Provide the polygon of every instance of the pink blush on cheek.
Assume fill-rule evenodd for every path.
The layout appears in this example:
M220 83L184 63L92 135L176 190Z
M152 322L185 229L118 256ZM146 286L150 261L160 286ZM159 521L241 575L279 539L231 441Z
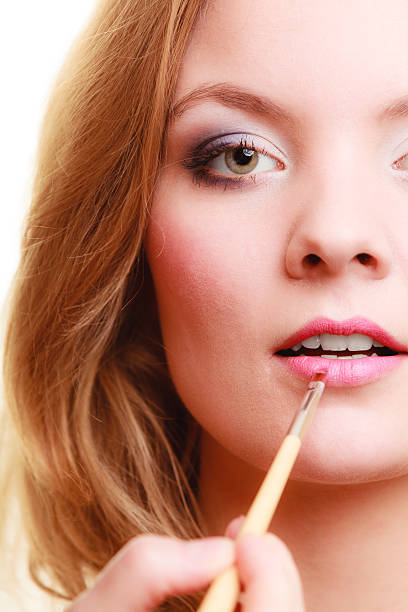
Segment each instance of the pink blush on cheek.
M150 267L152 271L159 303L170 305L172 303L182 309L188 304L192 307L196 301L196 293L200 293L206 285L206 275L205 270L209 268L203 251L191 237L181 235L177 230L171 232L171 228L166 227L165 233L155 230L151 231L146 245Z
M214 269L214 263L210 242L196 240L190 233L181 231L177 225L166 223L165 230L160 230L156 224L150 227L146 244L146 249L151 270L153 276L163 339L170 371L177 389L185 402L190 394L187 390L196 376L195 386L199 385L199 380L209 374L203 372L208 364L209 355L213 352L214 333L219 323L215 325L212 319L225 303L225 299L222 294L222 285L229 286L218 275L220 271Z
M150 226L146 242L146 249L156 291L163 341L170 373L176 388L185 405L200 422L203 410L210 422L222 418L219 409L215 410L226 388L225 378L231 380L231 354L236 345L236 339L242 332L242 325L239 319L242 315L242 309L235 305L235 299L231 293L231 278L225 260L224 245L217 249L217 241L208 233L197 230L197 237L182 224L170 223L167 219L164 231L155 222Z
M191 324L195 327L206 326L215 314L225 314L232 299L232 279L231 260L234 254L226 251L225 240L199 229L194 233L189 225L182 227L176 223L167 222L164 231L155 222L149 228L146 245L150 267L153 275L159 307L162 316L165 320L173 311L173 323L180 324L182 318L184 324Z

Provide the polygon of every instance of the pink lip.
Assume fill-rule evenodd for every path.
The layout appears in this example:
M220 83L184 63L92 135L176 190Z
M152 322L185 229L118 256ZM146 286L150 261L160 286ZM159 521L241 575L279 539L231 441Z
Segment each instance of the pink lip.
M406 356L401 354L390 356L366 357L357 359L341 360L310 356L286 357L274 354L274 357L279 359L282 364L287 366L294 373L304 378L310 379L316 372L327 369L327 383L331 386L360 386L376 380L386 373L399 366ZM276 351L287 349L294 345L311 336L324 333L348 335L359 333L367 335L393 350L403 354L408 350L394 338L378 325L364 318L355 317L341 322L331 320L327 318L319 318L312 321L288 338Z

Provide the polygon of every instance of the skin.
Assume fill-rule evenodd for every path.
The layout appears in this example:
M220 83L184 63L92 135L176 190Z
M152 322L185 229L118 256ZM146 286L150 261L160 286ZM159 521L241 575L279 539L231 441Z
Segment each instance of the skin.
M146 246L156 288L164 343L171 375L183 402L202 426L200 493L209 534L222 534L231 517L245 513L286 432L305 389L305 381L289 373L273 354L286 338L313 318L325 316L338 321L361 315L374 321L408 346L408 156L397 169L394 163L408 153L408 118L377 121L379 108L408 93L408 54L406 44L408 4L403 0L391 4L361 0L351 3L300 2L235 0L232 11L228 0L216 0L203 12L191 38L177 83L176 102L196 86L225 82L273 99L297 117L297 130L266 116L225 106L213 100L200 100L170 124L167 139L167 159L156 188ZM373 383L351 388L328 388L306 436L271 529L290 549L302 580L307 610L318 612L407 610L408 414L406 407L408 364L405 358L400 366ZM238 188L196 182L182 163L196 144L226 134L248 134L254 143L285 163L282 171L272 165ZM312 253L320 258L316 266L309 266L306 257ZM371 256L364 265L356 256L362 252Z

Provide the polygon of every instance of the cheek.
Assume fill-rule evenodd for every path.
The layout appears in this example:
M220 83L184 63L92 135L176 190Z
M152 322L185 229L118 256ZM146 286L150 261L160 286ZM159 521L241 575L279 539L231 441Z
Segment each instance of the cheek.
M146 247L155 285L164 340L173 349L182 342L185 349L199 350L209 342L208 332L218 332L237 323L236 319L241 311L244 297L249 289L250 277L243 266L239 235L235 235L233 240L220 231L215 231L212 227L189 223L184 220L163 219L159 217L152 220L147 236Z

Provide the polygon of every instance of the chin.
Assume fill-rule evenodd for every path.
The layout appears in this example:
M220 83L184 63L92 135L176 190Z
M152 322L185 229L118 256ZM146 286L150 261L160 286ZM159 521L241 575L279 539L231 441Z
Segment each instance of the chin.
M350 441L345 435L337 437L337 441L331 437L325 440L319 439L318 432L315 428L314 435L306 436L291 475L291 479L305 482L336 485L359 484L392 479L408 475L408 468L407 447L402 448L400 439L400 447L390 439L384 439L379 432L376 437L355 438Z

